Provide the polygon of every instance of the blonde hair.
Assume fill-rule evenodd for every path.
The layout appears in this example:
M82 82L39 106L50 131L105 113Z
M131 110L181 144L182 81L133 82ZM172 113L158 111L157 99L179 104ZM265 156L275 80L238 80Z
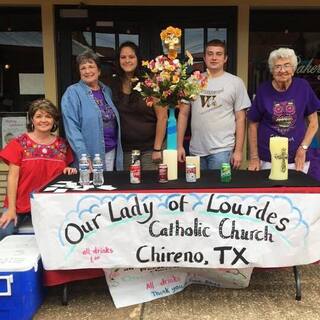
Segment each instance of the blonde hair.
M269 69L271 73L272 73L275 63L276 60L281 59L290 59L294 71L296 71L298 63L298 60L296 55L293 49L287 48L278 48L280 49L273 50L270 54L268 60Z

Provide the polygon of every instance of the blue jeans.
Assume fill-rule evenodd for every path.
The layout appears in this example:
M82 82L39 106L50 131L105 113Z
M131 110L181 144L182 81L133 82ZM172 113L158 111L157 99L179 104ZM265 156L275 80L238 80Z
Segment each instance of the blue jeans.
M217 153L206 156L201 156L200 159L200 166L201 170L205 170L209 169L211 170L220 169L222 163L230 163L230 162L232 151L223 151L218 153Z
M8 236L18 232L17 231L20 225L27 222L27 221L31 221L31 214L29 213L25 214L18 214L17 217L17 224L18 225L14 226L14 222L13 220L9 223L5 229L4 229L0 227L0 241L7 236ZM4 210L3 215L5 215L6 214Z

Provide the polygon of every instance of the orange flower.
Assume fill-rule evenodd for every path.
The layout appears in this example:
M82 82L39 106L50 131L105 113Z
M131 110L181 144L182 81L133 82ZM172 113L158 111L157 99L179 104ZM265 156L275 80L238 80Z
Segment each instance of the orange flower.
M172 83L176 84L180 81L180 77L177 75L173 75L172 78Z
M168 27L160 33L161 40L163 41L168 38L171 38L173 36L179 38L181 37L181 29L170 26Z

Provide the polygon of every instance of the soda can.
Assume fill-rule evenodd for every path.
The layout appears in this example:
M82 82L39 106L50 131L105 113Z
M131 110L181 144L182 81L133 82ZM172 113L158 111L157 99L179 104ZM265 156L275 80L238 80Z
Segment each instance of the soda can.
M168 169L167 164L159 164L159 183L164 183L168 182Z
M196 165L192 164L188 164L187 166L186 164L186 182L196 182Z
M139 165L141 164L140 160L141 156L140 150L132 150L131 155L131 165L139 164Z
M231 168L230 163L222 163L221 166L220 174L221 182L226 183L232 182L231 181Z
M141 183L141 168L140 164L134 164L130 166L130 183L135 184L137 184Z

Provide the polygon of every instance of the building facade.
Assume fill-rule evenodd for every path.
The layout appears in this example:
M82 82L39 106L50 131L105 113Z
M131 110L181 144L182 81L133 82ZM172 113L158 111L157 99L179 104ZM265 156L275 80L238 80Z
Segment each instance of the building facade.
M291 1L280 0L276 1L258 0L233 1L203 0L196 3L190 0L170 1L154 1L152 6L146 1L113 1L87 0L83 1L61 0L6 0L0 0L0 92L1 134L1 145L6 144L5 137L12 125L8 119L21 117L19 121L13 122L16 127L15 134L22 125L22 120L29 102L38 97L44 96L59 105L60 99L66 87L78 79L75 63L76 55L89 48L93 49L101 56L103 64L103 80L107 82L113 71L116 50L123 41L132 40L140 46L143 58L150 58L162 52L162 46L158 33L169 24L182 28L181 55L182 59L186 48L194 55L196 68L203 69L202 57L204 44L215 37L227 42L228 54L227 70L241 77L247 86L250 97L254 95L257 85L270 77L266 62L269 53L272 49L284 46L294 48L299 57L298 75L307 79L320 97L320 5L319 0Z

